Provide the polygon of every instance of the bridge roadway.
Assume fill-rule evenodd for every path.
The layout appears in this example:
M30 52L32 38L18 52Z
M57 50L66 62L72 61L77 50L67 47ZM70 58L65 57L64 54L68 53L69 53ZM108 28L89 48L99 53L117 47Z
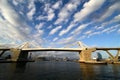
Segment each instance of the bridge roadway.
M25 51L70 51L77 52L87 49L85 50L89 49L93 49L93 48L84 48L85 49L81 48L24 48L20 50ZM120 48L95 48L94 49L99 50L120 50ZM13 48L11 48L0 48L0 50L9 50ZM16 47L16 49L17 49L17 48ZM19 48L18 47L18 49L19 49Z
M24 51L69 51L78 52L84 50L81 48L25 48L21 50Z
M24 48L21 50L26 51L78 51L76 52L84 50L87 49L85 50L89 49L93 49L93 48L84 48L85 49L81 48ZM99 50L120 50L120 48L95 48L94 49Z
M0 50L10 50L12 48L0 48Z

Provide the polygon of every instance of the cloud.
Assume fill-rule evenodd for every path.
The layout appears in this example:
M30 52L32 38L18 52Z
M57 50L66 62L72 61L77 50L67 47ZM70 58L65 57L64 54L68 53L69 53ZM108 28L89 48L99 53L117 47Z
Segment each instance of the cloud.
M43 40L42 35L44 34L44 30L40 30L42 29L38 30L34 33L31 35L31 40L29 40L29 43L31 43L36 46L33 47L42 46L41 44L43 43Z
M88 38L91 36L100 34L107 33L109 34L110 33L119 29L120 25L120 24L115 24L117 25L106 28L101 29L103 30L97 30L99 31L93 30L92 32L90 31L92 33L88 34L84 34L88 36ZM89 31L88 30L88 32L89 32Z
M37 17L36 20L47 20L47 16L43 16L41 15Z
M81 31L87 27L90 23L86 23L88 24L83 24L78 27L73 31L72 30L71 34L77 34L81 33Z
M119 35L120 33L120 28L118 31Z
M66 28L68 29L64 29L60 31L59 36L61 36L67 33L74 27L75 27L76 24L72 23Z
M64 29L60 31L59 36L61 36L69 32L72 28L76 27L77 23L71 22L71 24L66 28L68 29ZM79 26L69 34L74 34L78 33L79 34L82 29L83 29L90 24L92 23L90 22L91 23L84 24Z
M18 26L19 22L19 18L17 13L13 10L12 9L12 8L8 3L6 0L1 0L0 5L1 14L3 15L6 20L8 20L9 23L15 26ZM13 14L15 15L10 15Z
M18 2L15 0L12 1L14 5L18 5Z
M13 4L16 6L21 3L22 3L26 2L23 0L12 0Z
M35 31L32 35L31 33L32 36L30 37L34 39L32 39L33 44L37 46L41 46L42 42L43 42L42 35L44 34L44 30L42 28L44 27L44 23L40 23L35 26Z
M93 31L91 30L87 31L83 34L87 35L92 34Z
M78 12L74 15L74 19L67 28L68 29L63 29L59 34L59 36L61 36L65 34L71 30L71 29L77 25L76 21L78 21L83 20L81 19L86 17L93 12L97 10L102 6L105 1L106 0L95 1L97 0L90 0L90 1L85 3L83 7L85 7L79 12ZM63 8L59 14L60 19L59 17L57 21L56 21L59 25L59 22L66 21L66 17L68 20L68 17L71 13L73 10L77 8L78 4L77 3L79 2L74 3L77 5L72 5L71 3L73 2L66 4L64 8L63 6Z
M59 9L62 3L62 1L59 1L55 3L52 7L54 9Z
M69 44L73 42L75 42L74 37L73 36L69 36L71 37L63 38L57 41L58 44L63 45Z
M52 29L52 25L51 25L46 28L48 29Z
M119 3L120 5L120 1L118 2L117 2L110 6L107 10L101 17L99 20L102 21L104 20L113 14L116 10L120 10Z
M31 30L27 27L24 27L24 31L23 28L21 28L16 27L10 23L6 20L2 20L1 18L0 23L0 27L1 25L0 30L0 43L14 43L12 42L16 43L20 43L25 41L30 37L26 36L29 34L29 30ZM17 25L20 27L19 24Z
M99 9L99 7L100 9L103 4L104 4L105 0L89 0L89 2L87 2L83 5L83 9L78 12L74 15L74 21L76 22L80 21L84 19L93 12Z
M29 11L27 14L28 19L31 20L33 19L33 15L35 14L36 8L34 2L34 0L31 0L29 3L28 7Z
M50 31L49 35L53 35L54 34L63 27L61 26L59 26L55 28Z
M70 1L70 2L65 5L61 10L58 15L58 19L56 20L55 24L61 24L62 22L66 22L71 15L77 8L77 7L80 3L80 0L75 1L71 0Z
M34 27L38 30L42 28L44 24L45 23L40 23L38 24Z
M63 47L66 45L68 45L75 42L75 37L74 36L70 36L68 37L64 38L66 37L62 38L56 37L51 41L48 41L47 39L47 44L50 46L55 47L60 47L58 48ZM49 43L50 44L48 44L48 43Z
M111 25L117 22L120 22L120 14L116 15L115 17L112 17L114 18L109 21L104 21L101 25L97 26L94 27L96 31L97 30L102 30L108 26L106 25Z
M118 27L120 27L120 24L117 24L117 25L107 28L101 31L101 33L109 33L114 31L117 30Z
M90 34L87 34L86 38L87 36L88 38L92 36L101 34L101 32L99 31L95 31Z
M49 9L48 12L48 18L47 16L48 20L49 21L53 19L55 15L53 9Z
M52 40L54 41L58 40L58 37L56 37Z
M33 43L31 42L37 43L37 45L41 42L40 35L39 38L34 35L38 35L37 34L42 32L38 31L40 32L33 34L31 34L31 30L32 30L30 26L28 26L24 19L22 19L19 15L14 9L8 2L7 0L1 0L0 5L0 15L1 13L0 18L0 43L13 43L13 42L17 44L20 44L27 41L28 42Z
M113 20L110 21L112 22L120 22L120 14L116 16L115 16Z
M38 20L42 20L51 21L55 16L54 9L53 9L51 4L50 3L46 3L45 5L44 3L44 8L41 15L40 15L35 19Z
M103 24L102 26L95 26L94 28L97 30L103 29L104 28Z

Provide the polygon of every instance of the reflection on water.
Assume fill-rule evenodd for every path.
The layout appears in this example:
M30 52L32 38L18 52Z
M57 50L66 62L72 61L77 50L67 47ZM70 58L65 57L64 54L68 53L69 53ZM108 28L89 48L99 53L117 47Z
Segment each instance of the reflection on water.
M115 65L111 64L107 65L99 65L87 64L71 62L59 62L41 61L43 62L39 62L23 63L0 63L0 80L120 80L120 65Z

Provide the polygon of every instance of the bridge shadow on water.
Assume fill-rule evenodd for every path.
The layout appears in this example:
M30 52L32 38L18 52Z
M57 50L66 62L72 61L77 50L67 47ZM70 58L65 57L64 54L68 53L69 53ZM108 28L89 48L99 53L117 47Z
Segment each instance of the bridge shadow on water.
M64 62L48 61L42 61L40 62L21 63L0 63L0 80L119 80L120 78L120 65L115 65L111 64L107 65L100 65L88 64L72 62Z

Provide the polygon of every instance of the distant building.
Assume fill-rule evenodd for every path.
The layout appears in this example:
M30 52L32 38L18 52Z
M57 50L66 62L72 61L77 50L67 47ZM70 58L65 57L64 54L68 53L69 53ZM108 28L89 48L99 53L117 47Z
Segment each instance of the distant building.
M98 51L97 56L97 61L98 61L102 60L102 56Z

